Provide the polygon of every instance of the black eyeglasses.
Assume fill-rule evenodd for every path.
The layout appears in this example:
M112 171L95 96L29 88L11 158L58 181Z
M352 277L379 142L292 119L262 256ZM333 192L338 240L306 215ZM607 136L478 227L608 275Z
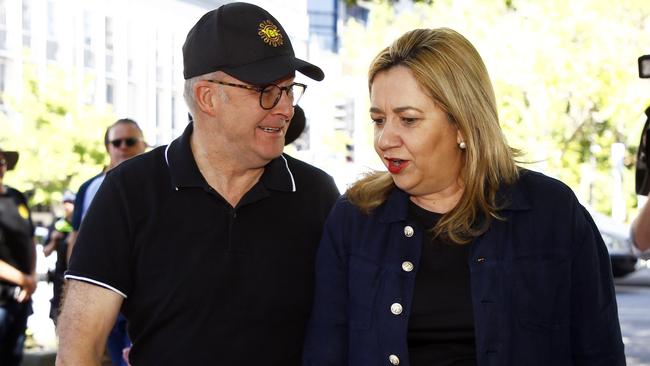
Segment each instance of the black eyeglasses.
M290 85L282 87L274 84L270 84L265 86L255 86L231 83L215 80L206 80L206 81L222 85L236 87L257 92L260 94L259 99L260 106L265 110L269 110L275 107L281 98L283 90L291 101L293 106L298 104L305 91L307 86L305 84L297 83L293 83Z
M122 146L122 143L126 144L127 147L132 147L140 141L140 139L138 138L131 137L127 138L115 139L108 142L114 146L112 147L118 148Z

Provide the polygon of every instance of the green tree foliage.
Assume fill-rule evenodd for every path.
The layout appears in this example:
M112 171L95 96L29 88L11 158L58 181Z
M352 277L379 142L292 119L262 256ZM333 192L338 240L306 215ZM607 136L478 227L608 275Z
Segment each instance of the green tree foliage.
M20 95L5 95L8 106L14 113L5 114L0 112L0 146L7 150L15 149L20 152L20 159L16 169L8 173L5 178L6 183L32 194L30 204L47 206L51 201L60 201L62 192L66 189L76 190L81 183L99 172L105 163L106 153L102 141L105 128L115 119L111 108L101 108L83 103L83 92L77 89L77 75L62 70L53 66L48 67L45 80L39 80L33 67L27 66L25 70L24 84Z
M570 185L583 200L589 200L599 211L610 212L613 183L610 151L613 143L622 143L628 148L625 160L624 186L628 208L635 204L633 166L637 146L645 117L643 111L650 102L650 83L637 78L637 58L650 50L650 2L643 0L631 0L612 2L608 0L529 0L498 2L487 0L476 0L469 2L439 0L429 4L416 4L398 12L388 3L372 3L367 26L350 21L343 30L341 56L349 72L364 75L373 56L404 32L416 28L448 27L459 31L477 47L488 67L496 92L502 126L510 144L526 153L524 160L537 163L523 165L556 177ZM586 171L591 178L591 186L585 184Z

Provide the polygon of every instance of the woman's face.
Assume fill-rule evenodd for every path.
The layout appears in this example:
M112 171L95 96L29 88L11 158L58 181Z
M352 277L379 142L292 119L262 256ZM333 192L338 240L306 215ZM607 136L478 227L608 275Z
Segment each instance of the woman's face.
M449 122L447 116L422 89L409 69L404 66L396 66L375 75L370 91L371 101L370 115L375 125L374 142L375 150L391 174L396 186L413 196L422 196L440 192L457 184L462 164L462 151L457 144L463 139L455 126Z

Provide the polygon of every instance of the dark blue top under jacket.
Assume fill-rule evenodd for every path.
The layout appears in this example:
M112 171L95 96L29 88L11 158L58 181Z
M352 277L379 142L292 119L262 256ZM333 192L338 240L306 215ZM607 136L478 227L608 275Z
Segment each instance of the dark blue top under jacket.
M625 361L609 258L606 247L591 217L567 185L536 172L522 170L516 184L500 189L498 199L506 207L499 212L505 220L492 220L488 231L473 241L468 261L471 275L471 292L474 311L477 366L625 366ZM385 203L366 215L342 196L328 218L317 256L315 301L304 352L304 365L361 366L395 365L408 366L407 329L422 241L427 229L408 219L408 194L395 188Z

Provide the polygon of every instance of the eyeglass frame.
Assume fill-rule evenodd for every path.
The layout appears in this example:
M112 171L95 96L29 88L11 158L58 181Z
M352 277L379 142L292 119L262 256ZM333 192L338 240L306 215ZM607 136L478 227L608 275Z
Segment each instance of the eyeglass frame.
M128 148L135 146L135 145L143 139L136 137L127 137L125 138L120 138L114 139L109 141L109 144L113 146L115 148L121 148L124 144ZM118 146L115 142L119 142Z
M303 91L300 97L292 103L293 106L297 105L302 97L306 91L308 85L294 82L292 84L282 87L276 84L272 83L268 84L264 86L257 86L242 84L231 83L217 80L209 79L205 81L221 85L236 87L249 90L254 91L259 93L259 104L262 109L266 110L270 110L276 107L282 97L283 92L289 97L290 97L288 93L293 87L297 85L303 88ZM273 105L267 108L262 104L263 93L265 89L272 86L273 86L281 90L274 102Z

